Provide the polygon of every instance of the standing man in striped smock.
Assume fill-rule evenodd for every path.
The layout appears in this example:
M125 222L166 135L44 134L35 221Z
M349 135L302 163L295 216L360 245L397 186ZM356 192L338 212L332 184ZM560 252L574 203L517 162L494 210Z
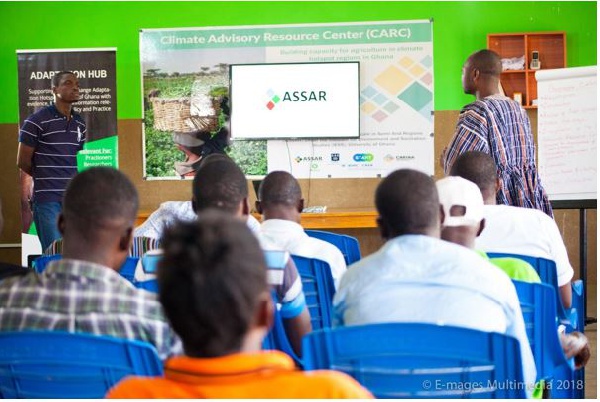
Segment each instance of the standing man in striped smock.
M61 71L52 77L52 90L55 102L26 118L19 132L19 144L17 160L18 167L27 174L33 177L33 194L31 201L33 217L43 251L55 240L61 237L57 225L57 219L62 207L63 195L69 181L77 172L77 152L82 149L86 136L86 126L82 117L73 110L72 103L79 101L79 80L73 72Z
M472 54L464 64L462 72L462 83L465 93L476 96L476 101L464 107L461 111L454 136L442 155L442 162L445 174L449 175L451 168L458 156L468 151L480 151L491 155L495 162L500 183L496 196L498 204L503 204L538 209L553 217L552 208L538 175L535 159L535 146L529 119L526 112L519 103L501 94L499 83L502 65L499 55L491 50L484 49Z

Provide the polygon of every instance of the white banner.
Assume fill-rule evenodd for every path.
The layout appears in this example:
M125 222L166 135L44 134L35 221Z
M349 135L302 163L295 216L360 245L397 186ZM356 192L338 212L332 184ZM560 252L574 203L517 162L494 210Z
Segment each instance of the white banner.
M432 175L434 170L433 107L433 65L432 22L427 20L324 24L281 25L242 27L220 27L162 30L145 30L141 32L141 51L143 87L146 108L144 134L145 156L145 178L178 178L175 167L195 157L190 150L197 141L176 133L177 124L166 125L156 124L152 117L157 112L147 113L154 104L164 105L177 100L209 95L228 82L227 69L228 64L360 61L360 140L294 140L260 141L235 141L228 152L242 167L247 175L260 176L274 170L287 170L298 178L346 178L383 176L399 168L414 168ZM182 121L194 120L187 109ZM313 124L324 124L318 118Z

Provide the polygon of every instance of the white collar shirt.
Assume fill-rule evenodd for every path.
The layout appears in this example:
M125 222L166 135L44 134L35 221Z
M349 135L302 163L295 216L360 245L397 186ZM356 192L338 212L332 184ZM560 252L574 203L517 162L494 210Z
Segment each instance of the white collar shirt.
M270 219L262 222L261 227L261 233L264 238L272 244L280 248L288 251L294 255L322 260L328 263L331 269L332 275L336 288L342 275L346 270L346 264L342 252L335 246L325 241L308 236L301 225L292 221L277 219Z

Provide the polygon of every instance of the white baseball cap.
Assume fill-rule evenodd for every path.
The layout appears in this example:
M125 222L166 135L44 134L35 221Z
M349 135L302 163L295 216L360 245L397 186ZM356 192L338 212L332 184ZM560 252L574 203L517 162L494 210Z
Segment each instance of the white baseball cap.
M479 224L483 217L484 201L479 187L473 182L457 176L449 176L437 181L436 185L439 197L445 216L442 226L450 227L465 226L473 226ZM456 216L456 209L453 216L450 212L453 206L464 207L463 215Z

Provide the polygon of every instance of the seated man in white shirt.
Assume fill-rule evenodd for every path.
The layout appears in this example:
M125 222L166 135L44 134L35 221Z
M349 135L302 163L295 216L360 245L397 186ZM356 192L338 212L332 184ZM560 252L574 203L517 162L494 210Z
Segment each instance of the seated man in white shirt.
M299 183L292 175L284 171L274 171L266 176L259 187L258 199L256 203L256 210L263 215L263 221L261 225L261 234L273 244L288 251L294 255L322 260L328 263L331 269L332 275L336 288L342 275L346 270L346 264L342 252L335 246L325 241L308 236L300 224L301 213L304 207L304 201Z
M556 263L558 282L562 301L565 308L570 308L572 300L571 280L574 272L569 260L567 252L559 230L554 220L540 210L504 205L496 205L495 195L499 185L494 160L488 155L481 152L468 152L461 155L452 166L450 174L454 176L459 176L475 183L481 191L484 201L484 217L487 225L475 242L476 248L486 252L511 253L544 258L552 260Z
M403 168L392 173L381 182L376 190L375 203L379 216L377 220L381 234L386 243L375 253L350 266L342 278L334 300L334 325L359 325L390 322L418 322L462 327L485 331L502 333L514 337L519 341L525 382L530 395L536 379L536 369L526 333L524 321L515 288L507 275L474 252L464 247L441 240L440 235L443 217L435 184L427 174Z

